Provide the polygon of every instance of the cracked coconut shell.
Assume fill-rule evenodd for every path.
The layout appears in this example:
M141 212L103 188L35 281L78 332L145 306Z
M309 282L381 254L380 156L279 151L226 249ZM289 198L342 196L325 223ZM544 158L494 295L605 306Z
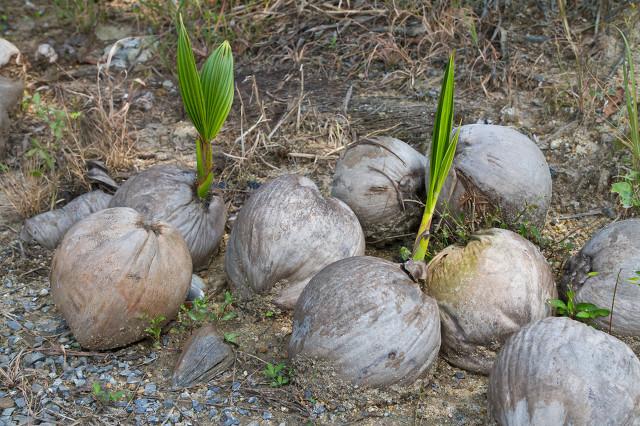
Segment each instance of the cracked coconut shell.
M344 201L356 214L369 241L381 243L417 231L422 213L425 191L424 180L428 163L425 157L403 141L389 137L376 137L363 140L348 149L337 163L332 186L332 195Z
M188 249L181 235L171 226L164 222L148 221L141 213L129 208L110 208L93 214L75 224L67 233L57 249L53 258L50 277L52 298L80 345L89 350L105 350L124 346L146 337L145 330L151 320L163 315L166 319L161 326L175 317L189 289L192 271L191 260Z
M199 199L194 190L195 172L172 165L156 165L128 179L117 191L110 202L109 207L130 207L140 212L149 220L165 221L178 230L185 240L189 248L195 269L205 267L217 249L224 233L226 218L226 207L221 196L213 195L206 201Z
M571 286L575 290L575 302L592 303L599 307L613 311L613 317L608 316L595 319L596 324L601 328L608 330L610 319L612 333L625 336L640 336L640 311L639 307L640 297L640 219L629 219L613 223L598 231L585 245L581 250L568 261L565 267L562 283L562 289L565 293Z
M331 362L344 380L360 385L379 387L395 384L409 384L424 375L436 360L440 344L440 324L436 301L425 294L403 269L401 265L377 258L364 256L344 259L331 264L315 275L301 294L294 311L293 329L288 348L289 358L301 357L314 358Z
M541 320L524 327L509 339L500 353L491 372L488 390L489 409L491 417L499 424L504 426L537 425L603 425L628 426L640 424L640 361L628 346L614 337L571 319L551 317Z
M528 323L552 315L548 300L558 296L550 267L535 245L513 232L496 228L476 233L465 246L450 246L436 255L428 265L426 273L426 292L438 302L442 327L442 356L452 364L470 371L488 374L498 351L509 336Z
M314 183L308 178L296 175L285 175L268 182L253 193L241 210L235 222L228 242L225 259L225 268L235 294L247 299L254 294L268 292L277 284L283 287L276 301L281 307L292 308L307 282L323 267L339 259L364 254L364 236L357 218L347 205L333 197L324 198Z

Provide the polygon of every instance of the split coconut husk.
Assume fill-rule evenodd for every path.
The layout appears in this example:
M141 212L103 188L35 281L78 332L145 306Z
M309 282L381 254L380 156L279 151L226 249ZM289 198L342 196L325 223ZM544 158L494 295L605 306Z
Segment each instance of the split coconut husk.
M164 221L175 227L185 240L191 254L194 268L198 269L206 266L216 251L223 236L226 219L226 208L222 196L212 195L205 201L201 200L195 192L194 183L196 178L195 172L172 165L156 165L128 179L114 195L110 203L109 207L130 207L142 213L150 221Z
M577 254L570 259L565 266L561 287L564 293L571 288L575 291L574 302L579 303L591 303L601 308L610 309L612 316L601 317L594 320L599 327L608 330L610 325L612 333L625 336L640 336L640 311L637 306L640 299L640 219L629 219L611 224L596 233Z
M38 215L26 220L23 226L19 237L24 241L28 242L35 241L42 246L50 250L55 249L68 230L77 222L93 213L107 208L112 196L100 190L96 190L79 196L61 208L49 211Z
M400 265L378 258L362 256L344 259L327 266L315 275L301 294L294 311L293 329L288 348L289 358L302 357L327 361L334 365L342 380L365 386L380 387L395 384L410 384L425 374L436 360L440 344L440 324L436 302L421 291L419 287L407 274Z
M509 336L528 323L547 317L553 313L547 301L558 296L550 267L535 245L513 232L501 228L477 232L465 246L449 246L434 257L428 265L426 273L426 292L438 302L442 331L442 356L452 364L471 371L488 375L497 353Z
M105 350L124 346L145 337L145 329L151 321L161 316L165 318L159 325L163 325L175 317L189 290L192 271L191 259L186 244L178 231L167 223L147 220L141 213L129 208L110 208L93 214L80 221L68 231L54 255L50 275L52 297L80 345L89 350Z
M425 157L403 141L389 137L376 137L363 140L348 149L337 163L332 186L332 195L344 201L356 214L363 228L367 240L373 243L384 243L416 232L420 222L425 193L424 179L428 165Z
M501 425L638 425L640 417L640 362L631 349L620 340L586 325L567 318L547 318L526 326L508 340L498 357L491 373L488 391L490 416Z
M243 298L248 298L255 294L268 292L277 284L283 287L275 302L280 306L289 309L294 306L299 295L312 276L325 266L343 258L364 254L364 235L357 218L347 205L333 197L324 198L314 183L308 178L296 175L286 175L277 178L262 186L252 194L238 215L229 238L225 260L225 269L236 294Z

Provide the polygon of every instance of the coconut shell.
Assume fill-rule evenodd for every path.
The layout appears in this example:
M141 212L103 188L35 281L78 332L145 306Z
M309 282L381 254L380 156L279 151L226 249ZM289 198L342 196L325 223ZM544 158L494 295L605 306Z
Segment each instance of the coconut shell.
M149 326L151 320L163 315L166 319L161 326L174 318L189 289L192 271L191 260L187 246L179 233L167 223L146 220L143 215L130 208L111 208L92 214L74 225L64 237L53 258L50 277L52 298L80 345L86 349L103 350L121 347L146 337L144 329Z
M417 283L413 282L399 264L372 257L352 257L335 262L321 270L309 283L301 295L295 308L292 333L288 348L289 358L300 356L325 360L334 364L342 379L360 385L379 387L395 384L409 384L422 376L436 360L440 344L440 325L436 301L422 293Z
M18 104L23 95L24 85L21 81L16 81L0 76L0 161L4 158L7 151L7 143L9 128L11 124L11 120L9 114Z
M562 288L565 293L570 287L574 288L576 302L592 303L599 307L612 310L614 318L602 317L594 320L599 327L608 330L610 319L613 333L626 336L640 336L640 311L637 306L640 299L640 265L640 219L629 219L611 224L596 233L575 256L566 263L562 281ZM588 276L592 272L597 272L596 276Z
M53 251L68 230L77 222L93 213L107 208L112 196L100 190L96 190L79 196L61 208L43 213L26 220L20 234L21 239L27 242L35 241L42 246Z
M209 325L200 328L191 335L187 341L174 369L173 380L173 384L174 388L183 388L192 386L198 383L206 383L218 374L224 372L233 364L234 360L233 351L224 343L224 339L219 335L213 326Z
M114 195L109 207L130 207L140 212L149 220L157 220L167 222L178 230L185 240L190 251L194 267L198 269L206 266L218 247L224 233L226 218L226 207L221 196L213 195L206 201L201 201L194 191L195 173L190 170L183 169L174 165L158 165L146 170L127 180Z
M498 357L491 373L488 391L490 414L500 425L617 425L640 425L640 362L631 349L618 339L585 325L567 318L547 318L526 326L508 340Z
M474 124L462 126L451 173L449 177L452 181L447 183L441 194L441 198L452 215L476 220L486 213L497 213L504 222L510 225L521 223L528 223L541 229L544 225L552 194L552 182L549 167L543 154L536 144L526 136L511 128L496 125Z
M451 363L464 369L484 374L488 374L498 351L509 336L530 322L549 316L552 312L547 300L558 297L550 267L540 252L532 243L513 232L501 229L491 229L475 234L465 246L449 246L434 257L427 267L426 292L438 301L442 330L442 355Z
M357 218L347 205L333 197L324 198L314 183L308 178L296 175L284 175L262 186L252 194L239 213L233 227L228 243L225 259L225 269L236 294L243 298L248 298L255 294L268 292L278 283L284 286L276 301L281 307L293 308L301 291L315 273L327 265L343 258L364 254L364 235Z
M424 181L427 161L425 157L403 141L389 137L377 137L364 140L349 148L337 163L332 186L332 195L344 201L354 212L360 221L368 241L382 243L413 233L417 230L421 219L425 190Z

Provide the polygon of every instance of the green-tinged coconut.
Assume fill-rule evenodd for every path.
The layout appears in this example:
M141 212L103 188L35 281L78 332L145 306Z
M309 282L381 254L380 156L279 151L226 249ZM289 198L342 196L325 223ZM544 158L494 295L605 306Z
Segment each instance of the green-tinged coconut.
M620 340L586 325L567 318L546 318L524 327L510 338L500 353L491 372L488 393L490 415L498 424L506 426L539 425L600 425L631 426L640 424L640 362L631 349Z
M242 208L234 224L227 246L225 261L225 268L235 294L247 299L255 294L269 292L277 283L283 287L275 302L284 308L292 308L305 285L322 267L344 258L364 254L364 236L357 218L347 205L333 197L323 197L314 183L308 178L296 175L286 175L277 178L264 185L254 192Z
M337 163L332 185L332 195L344 201L356 214L369 241L382 243L416 232L420 221L425 191L424 183L427 160L424 156L403 141L389 137L376 137L363 140L348 149Z
M191 260L187 246L176 229L164 222L148 221L141 213L129 208L110 208L93 214L75 224L66 234L55 253L52 264L50 277L52 297L80 345L86 349L105 350L120 347L147 337L145 331L151 321L161 317L166 318L158 325L163 325L175 317L189 290L192 272Z
M149 220L165 221L178 230L186 242L192 257L194 268L200 268L205 267L215 253L223 236L226 219L226 208L222 197L212 194L208 200L201 200L195 192L195 172L172 165L158 165L144 171L128 179L118 190L114 195L109 205L111 207L130 207L140 212Z
M365 386L380 387L395 384L409 384L424 375L436 360L440 344L440 326L437 304L433 299L425 295L399 264L372 257L351 257L331 264L316 274L301 294L294 311L293 329L288 349L289 358L302 357L327 361L333 364L343 380Z
M452 364L471 371L488 374L498 351L509 336L530 322L549 316L552 312L547 300L558 297L550 267L540 252L532 243L513 232L501 229L491 229L476 233L465 246L450 246L436 255L428 265L426 275L426 292L438 301L442 329L442 355Z
M570 259L565 266L562 284L564 292L571 288L575 291L575 303L592 303L599 307L611 310L612 316L600 317L595 320L599 327L608 330L611 322L611 333L627 336L640 336L640 219L629 219L611 224L596 233L575 256Z

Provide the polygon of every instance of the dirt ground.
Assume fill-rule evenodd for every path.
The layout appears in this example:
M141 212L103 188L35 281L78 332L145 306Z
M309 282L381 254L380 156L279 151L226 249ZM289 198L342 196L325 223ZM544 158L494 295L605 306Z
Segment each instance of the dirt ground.
M3 370L0 386L0 423L121 424L367 424L488 425L486 394L487 378L457 369L441 359L429 375L408 389L366 390L333 383L329 372L319 385L293 370L290 385L272 388L262 372L266 363L284 362L292 318L272 305L270 296L233 304L237 317L219 325L221 331L238 334L234 367L208 384L180 392L170 389L173 367L191 327L174 322L165 328L160 350L148 340L111 353L84 352L75 342L50 299L48 277L51 253L37 245L20 242L18 235L24 218L65 202L97 184L86 177L83 164L90 159L102 160L117 182L156 163L175 162L194 167L194 131L182 109L175 72L175 34L171 22L171 2L113 0L96 4L87 0L27 1L7 0L0 9L0 32L21 50L21 60L0 68L0 75L25 81L24 105L12 115L8 152L0 162L0 317L0 366ZM450 51L456 49L456 120L509 125L530 136L544 152L553 176L553 200L542 235L529 235L542 249L558 279L564 262L602 225L638 213L622 209L609 188L629 163L615 138L626 131L626 115L621 94L623 49L615 24L625 31L634 47L640 39L639 6L623 1L567 1L566 27L556 1L459 1L455 2L379 1L212 1L189 2L185 9L199 61L222 35L230 40L235 55L237 88L233 109L216 142L216 172L230 212L228 230L247 196L261 183L285 173L301 173L311 178L328 194L335 162L346 147L367 136L381 134L398 137L424 152L428 144L442 71ZM213 300L219 301L226 286L222 251L201 275ZM125 391L128 397L115 403L97 403L91 388L97 382L110 391ZM116 39L144 36L139 47L108 51ZM412 242L400 241L374 254L396 261L399 247ZM53 62L36 53L43 42L51 45L59 57ZM637 355L640 343L628 340ZM52 130L61 123L61 138Z

